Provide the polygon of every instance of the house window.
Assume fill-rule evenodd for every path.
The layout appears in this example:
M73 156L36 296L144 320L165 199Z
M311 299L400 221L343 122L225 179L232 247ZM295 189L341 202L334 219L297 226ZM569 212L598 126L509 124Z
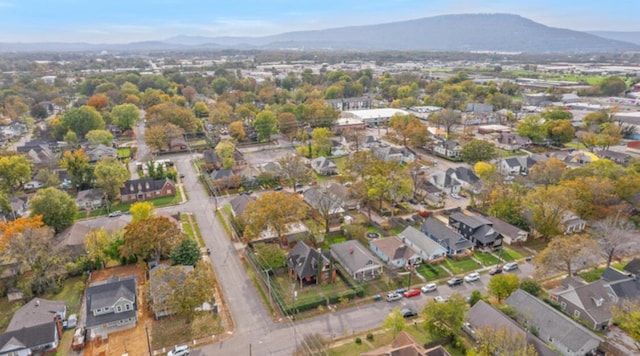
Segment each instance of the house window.
M580 312L579 310L575 310L573 314L575 316L573 317L579 318L580 316Z
M125 310L131 310L131 304L125 304Z
M167 194L172 194L172 190L171 189L167 189Z
M561 310L564 310L562 311L566 310L566 304L565 302L561 302L560 304L561 308Z
M117 306L116 307L116 312L118 313L122 312L122 307L123 306L119 305Z

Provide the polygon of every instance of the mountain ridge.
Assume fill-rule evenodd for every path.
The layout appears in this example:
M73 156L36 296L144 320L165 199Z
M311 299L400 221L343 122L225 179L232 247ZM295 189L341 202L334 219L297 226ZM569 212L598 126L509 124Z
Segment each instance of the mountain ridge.
M574 53L640 51L640 43L632 43L589 33L547 26L518 15L508 14L452 14L370 25L337 27L318 30L296 31L266 36L222 36L214 37L178 35L162 40L116 44L62 43L0 43L0 52L37 50L42 51L56 49L73 51L88 50L181 50L211 48L216 49L279 49L349 50L370 51L390 50L407 51L449 51L458 52L481 51L540 53Z

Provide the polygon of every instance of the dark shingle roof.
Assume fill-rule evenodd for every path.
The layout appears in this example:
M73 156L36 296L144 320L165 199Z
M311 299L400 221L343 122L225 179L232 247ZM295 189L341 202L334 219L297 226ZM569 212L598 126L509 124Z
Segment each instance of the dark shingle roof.
M27 328L43 324L49 324L54 318L56 312L62 312L66 309L64 301L53 301L39 298L35 298L16 311L10 323L7 327L7 331L17 330L18 329Z
M605 270L601 276L601 280L602 279L606 281L611 282L622 280L625 280L629 278L626 274L613 268L609 267L605 269Z
M623 269L626 271L633 274L640 275L640 258L636 257L634 257Z
M610 287L614 292L618 298L632 300L640 299L640 281L632 278L627 278L629 279L613 282L610 283Z
M143 178L141 179L129 180L125 182L124 187L120 188L121 195L135 194L142 193L158 191L168 182L173 185L173 182L167 178L165 179L154 180L153 178Z
M221 169L211 172L211 176L212 180L217 180L226 178L231 177L235 175L232 170L228 169Z
M236 216L241 216L244 211L246 210L248 204L256 199L251 196L247 195L239 195L235 197L229 202L230 204L232 209Z
M458 233L450 229L433 217L428 217L422 225L421 230L422 232L435 239L442 245L456 250L470 248L474 245L471 242Z
M86 309L87 311L86 326L91 327L134 316L137 314L136 279L133 275L117 279L109 280L105 283L96 285L89 286L86 290L86 294L87 304ZM93 316L92 311L98 308L113 306L119 298L124 298L134 302L134 307L131 311L119 313L111 313L97 316Z
M298 241L287 257L287 266L294 271L297 276L302 279L304 278L316 276L318 271L318 263L328 263L328 260L318 251L310 247L302 241Z
M6 332L0 335L0 350L8 351L13 350L19 350L55 342L56 328L56 323L52 320L48 323L26 328ZM4 349L9 343L13 345L22 345L23 348L13 348L5 350Z

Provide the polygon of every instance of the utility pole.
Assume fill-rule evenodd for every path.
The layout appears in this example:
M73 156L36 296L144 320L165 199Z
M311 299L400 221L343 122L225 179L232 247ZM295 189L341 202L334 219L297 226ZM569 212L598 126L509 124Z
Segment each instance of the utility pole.
M149 355L151 356L153 355L153 351L152 353L150 342L148 329L148 325L145 321L145 327L146 337L148 349Z

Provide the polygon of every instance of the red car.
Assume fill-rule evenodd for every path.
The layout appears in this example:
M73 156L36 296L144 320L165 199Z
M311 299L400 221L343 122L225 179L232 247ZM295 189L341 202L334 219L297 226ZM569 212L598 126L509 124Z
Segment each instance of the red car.
M416 289L412 289L405 291L403 294L405 298L408 298L418 296L421 294L420 290Z

